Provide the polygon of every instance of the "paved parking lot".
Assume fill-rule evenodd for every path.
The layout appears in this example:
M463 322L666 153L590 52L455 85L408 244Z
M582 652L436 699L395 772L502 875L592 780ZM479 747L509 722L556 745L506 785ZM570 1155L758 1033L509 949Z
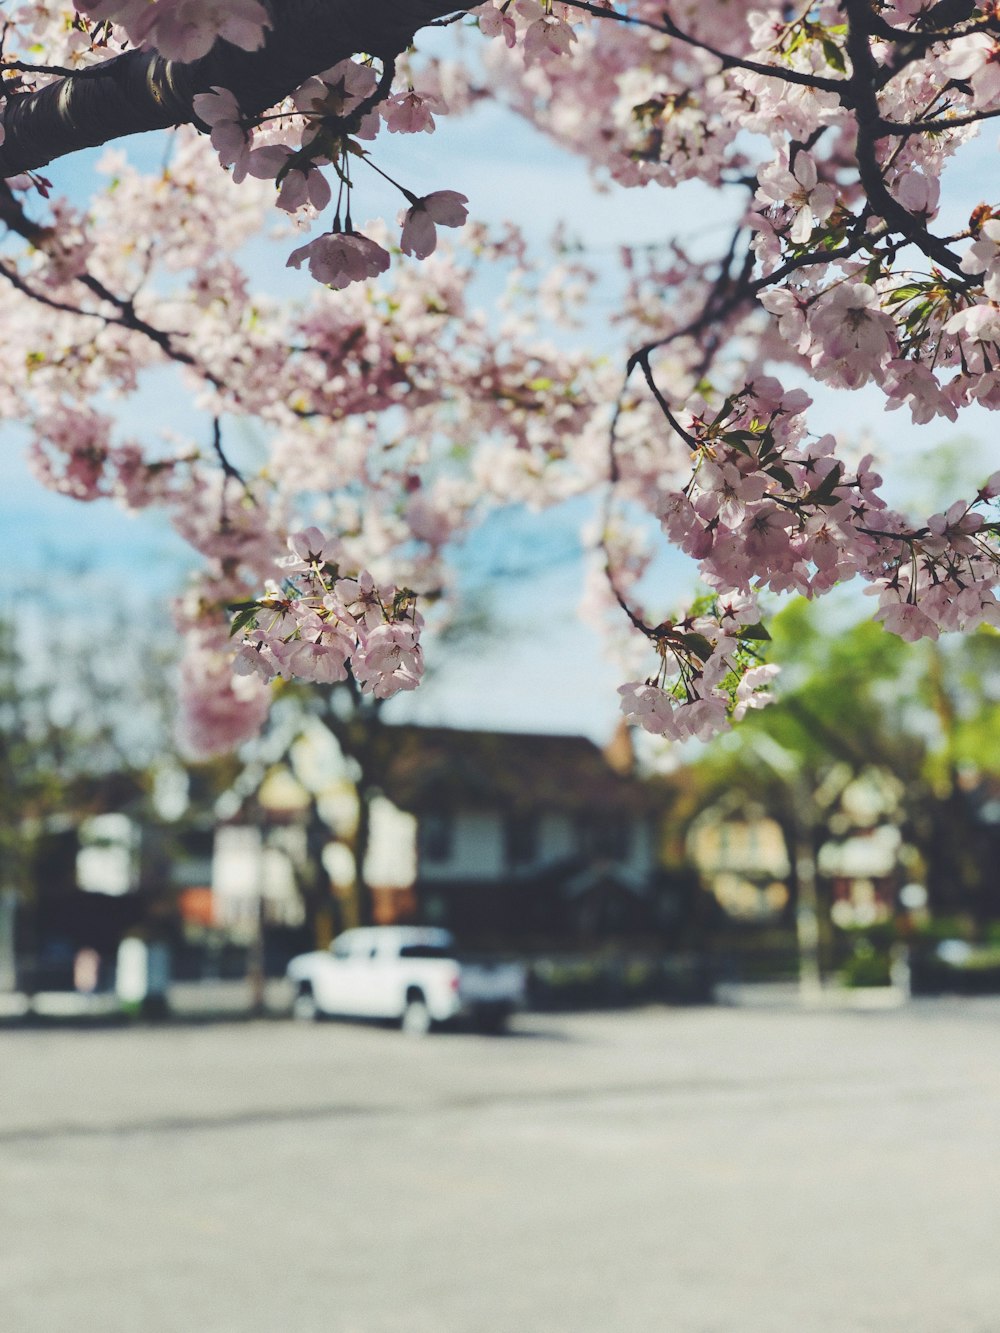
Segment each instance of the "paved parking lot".
M952 1001L872 1014L715 1008L519 1019L507 1039L444 1035L421 1041L375 1027L267 1022L133 1029L0 1031L0 1327L7 1333L604 1333L647 1329L665 1333L999 1333L1000 1307L1000 1003Z

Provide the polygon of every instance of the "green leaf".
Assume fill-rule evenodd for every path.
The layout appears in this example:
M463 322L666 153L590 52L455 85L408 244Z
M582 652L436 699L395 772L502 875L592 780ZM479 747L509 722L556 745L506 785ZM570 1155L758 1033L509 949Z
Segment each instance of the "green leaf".
M678 636L680 641L691 653L702 661L706 661L711 657L713 650L712 644L705 636L697 633L689 633Z
M767 629L762 623L758 622L755 624L741 628L739 632L739 638L744 639L762 642L770 642L772 637Z
M748 457L753 457L752 451L748 444L738 438L736 433L723 435L723 441L737 451Z
M252 624L256 625L256 620L258 609L258 603L253 603L239 611L234 618L230 631L230 638L234 637Z
M893 304L905 302L913 299L923 293L925 289L922 285L914 283L909 284L905 284L893 290L889 295L887 299L887 304Z
M795 487L795 482L791 475L785 468L778 466L773 466L766 469L768 475L780 482L788 489L792 491Z
M838 461L811 494L810 499L815 503L821 505L827 505L835 502L833 492L841 482L843 471L843 465Z
M842 74L846 73L846 65L843 54L839 46L828 37L821 40L821 48L828 64Z

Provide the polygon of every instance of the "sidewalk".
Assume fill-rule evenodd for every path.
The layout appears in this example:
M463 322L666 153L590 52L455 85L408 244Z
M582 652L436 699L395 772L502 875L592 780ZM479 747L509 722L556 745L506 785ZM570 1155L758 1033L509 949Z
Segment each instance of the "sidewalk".
M851 988L830 984L815 988L802 987L796 980L791 982L719 983L714 988L715 1003L724 1006L745 1008L849 1010L882 1010L898 1008L909 1002L910 996L899 987L893 986Z
M253 1008L252 986L244 979L231 981L211 980L172 983L168 998L171 1017L183 1019L235 1018L250 1016ZM294 992L294 986L284 978L274 978L265 983L264 1009L266 1017L286 1017L290 1015Z
M893 986L851 989L829 984L816 991L804 990L797 982L777 983L718 983L714 990L714 1003L721 1007L756 1009L843 1010L878 1011L898 1008L906 1004L909 997L900 989ZM284 978L266 982L263 1014L254 1015L252 989L246 979L173 982L169 988L166 1021L183 1022L239 1021L256 1017L278 1019L290 1017L294 987ZM74 992L43 992L30 997L20 993L0 992L0 1023L58 1022L99 1023L125 1022L129 1017L114 994L85 995Z
M41 1021L104 1022L125 1021L128 1017L114 993L82 994L71 991L38 992L31 997L19 992L0 992L0 1023ZM233 981L211 980L173 983L168 991L166 1020L187 1022L240 1019L254 1017L251 985L243 979ZM265 986L264 1017L286 1017L290 1014L293 995L290 983L283 979L269 979Z

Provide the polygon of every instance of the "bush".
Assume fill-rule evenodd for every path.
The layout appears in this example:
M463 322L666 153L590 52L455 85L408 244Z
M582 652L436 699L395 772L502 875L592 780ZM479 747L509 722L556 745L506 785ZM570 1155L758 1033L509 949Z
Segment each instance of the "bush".
M887 986L891 983L890 968L890 958L888 952L877 949L870 940L864 939L857 942L853 953L840 970L839 977L842 984L850 988L879 986Z

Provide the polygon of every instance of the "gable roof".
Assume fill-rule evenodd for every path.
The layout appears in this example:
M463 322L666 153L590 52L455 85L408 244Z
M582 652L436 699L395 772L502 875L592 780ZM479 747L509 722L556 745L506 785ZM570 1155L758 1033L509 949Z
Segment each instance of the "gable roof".
M394 726L383 729L388 748L382 785L387 796L400 807L416 812L500 807L513 812L527 810L575 813L612 813L639 812L651 808L654 800L649 788L638 779L615 772L598 746L582 736L457 730L440 727Z

